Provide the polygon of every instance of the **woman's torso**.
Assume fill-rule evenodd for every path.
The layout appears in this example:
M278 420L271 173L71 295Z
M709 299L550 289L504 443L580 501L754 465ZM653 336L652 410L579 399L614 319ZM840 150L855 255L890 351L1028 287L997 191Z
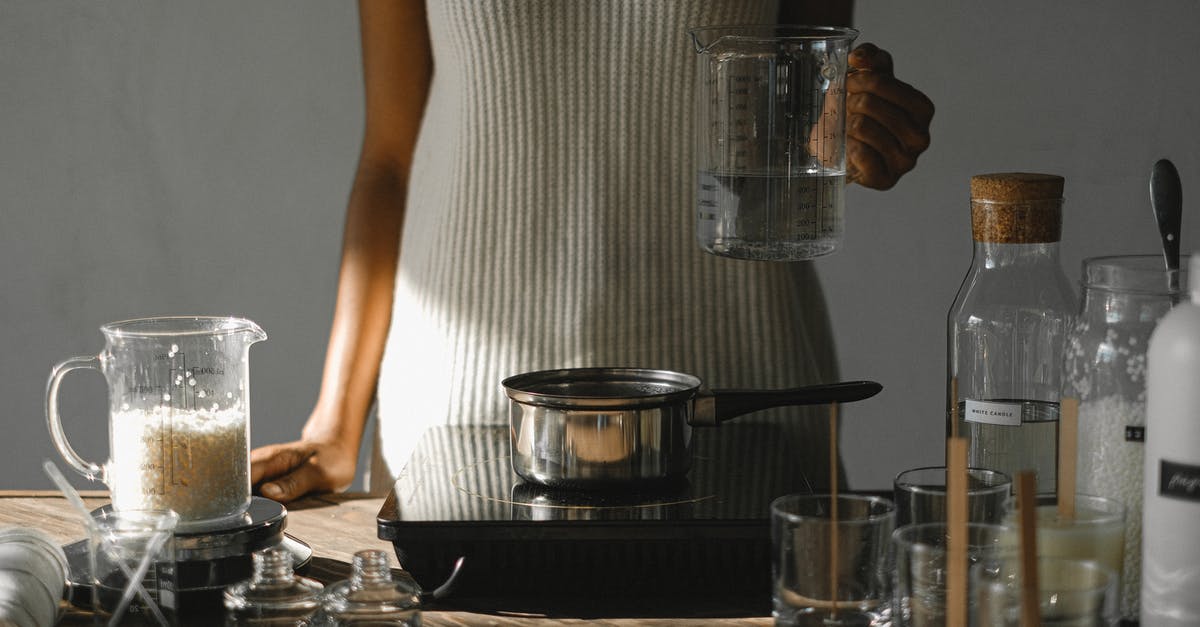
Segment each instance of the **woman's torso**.
M379 384L379 437L391 475L398 471L425 425L503 423L508 419L500 381L509 375L539 369L591 366L635 366L681 370L697 375L714 387L784 387L836 377L823 299L812 265L737 261L704 254L695 243L692 90L695 59L686 28L709 24L773 22L774 3L749 1L709 2L506 0L446 0L427 3L436 70L411 176L391 328Z

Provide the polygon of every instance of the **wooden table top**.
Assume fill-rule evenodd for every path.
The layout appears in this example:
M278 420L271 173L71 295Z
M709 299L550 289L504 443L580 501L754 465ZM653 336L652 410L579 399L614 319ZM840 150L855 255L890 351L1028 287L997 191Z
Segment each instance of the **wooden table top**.
M312 497L288 505L287 532L312 546L314 561L335 569L347 566L356 551L373 548L386 550L395 559L391 544L376 537L376 515L383 501L382 497L350 493ZM604 626L657 625L670 626L703 625L731 626L738 625L772 625L770 617L722 618L643 618L631 617L595 619L596 605L575 614L568 609L555 616L512 615L482 611L424 610L422 619L426 625L548 626L571 625L599 625ZM0 490L0 526L19 526L39 529L64 544L84 538L84 527L63 497L57 491L28 491ZM108 502L106 493L101 491L84 491L85 503L92 509ZM80 621L77 612L72 612L63 619L62 625L87 624L86 620ZM604 599L595 599L595 605L606 603Z

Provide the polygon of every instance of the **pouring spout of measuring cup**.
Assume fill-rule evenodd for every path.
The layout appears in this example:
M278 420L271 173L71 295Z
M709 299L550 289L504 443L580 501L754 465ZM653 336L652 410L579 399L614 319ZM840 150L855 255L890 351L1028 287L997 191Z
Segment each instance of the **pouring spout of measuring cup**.
M701 54L706 54L711 52L714 44L722 38L731 34L733 27L713 26L689 29L688 33L692 40L696 53Z
M230 319L230 326L238 333L242 340L247 345L251 345L268 339L267 334L255 323L249 320L243 319Z

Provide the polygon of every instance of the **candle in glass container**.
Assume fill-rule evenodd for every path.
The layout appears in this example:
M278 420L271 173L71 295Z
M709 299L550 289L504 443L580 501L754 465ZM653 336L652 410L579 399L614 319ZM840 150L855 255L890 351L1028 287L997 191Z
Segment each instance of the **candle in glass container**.
M1125 514L1124 507L1117 501L1097 496L1076 494L1074 515L1068 518L1061 515L1053 496L1042 496L1038 498L1037 523L1037 550L1039 557L1056 557L1093 560L1110 569L1119 577L1122 571L1124 560L1124 536ZM1010 500L1006 506L1007 511L1006 518L1015 528L1016 516L1016 500Z

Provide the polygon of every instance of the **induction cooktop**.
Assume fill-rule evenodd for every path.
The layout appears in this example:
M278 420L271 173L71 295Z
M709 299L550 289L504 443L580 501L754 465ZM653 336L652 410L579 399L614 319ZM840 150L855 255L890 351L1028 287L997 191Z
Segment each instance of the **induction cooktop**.
M793 440L803 433L778 424L746 422L695 430L692 468L686 480L666 485L629 485L603 491L567 491L525 482L511 470L508 427L437 426L424 434L377 516L378 537L393 544L400 564L428 589L441 584L459 557L465 558L454 594L455 598L498 597L520 608L550 597L653 599L682 595L693 599L731 596L754 599L754 610L770 611L769 503L782 494L813 491L795 451L806 449Z

